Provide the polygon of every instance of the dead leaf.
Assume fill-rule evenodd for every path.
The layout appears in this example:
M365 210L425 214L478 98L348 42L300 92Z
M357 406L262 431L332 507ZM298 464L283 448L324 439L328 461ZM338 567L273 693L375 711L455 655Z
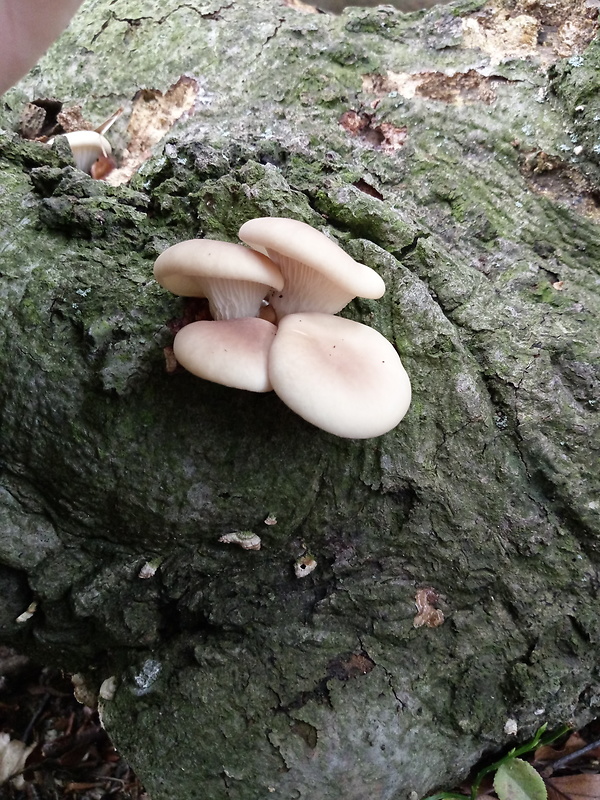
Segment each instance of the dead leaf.
M534 763L547 762L551 762L582 749L587 744L583 738L577 733L573 733L569 737L562 748L557 749L547 744L536 749L534 756Z
M328 676L343 681L363 675L366 675L374 669L375 664L366 653L352 653L347 656L341 656L329 662L327 669Z
M596 774L580 774L549 779L546 782L548 793L548 800L598 800L600 797L600 775Z
M425 626L433 628L442 625L444 621L444 615L442 611L434 606L439 600L439 596L432 587L422 588L417 590L415 598L415 603L418 613L413 620L413 627L418 628Z
M9 733L0 733L0 785L1 785L23 770L27 758L29 754L33 749L34 745L27 746L24 742L16 739L11 740Z
M378 124L375 120L375 115L371 112L349 110L343 113L337 122L350 134L361 138L364 144L381 151L390 154L402 148L406 141L408 134L406 126L398 127L390 123L384 122Z

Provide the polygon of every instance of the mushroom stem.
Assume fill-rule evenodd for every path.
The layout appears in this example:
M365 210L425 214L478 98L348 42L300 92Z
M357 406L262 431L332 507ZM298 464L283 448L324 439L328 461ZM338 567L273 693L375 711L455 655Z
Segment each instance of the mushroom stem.
M270 259L277 264L284 278L284 286L270 293L269 300L279 319L289 314L301 311L309 311L336 314L356 296L378 299L385 292L385 285L382 279L374 270L354 260L334 241L309 225L293 219L268 217L249 220L240 228L239 237L253 248L267 253Z
M258 316L265 297L273 287L280 290L283 286L283 277L275 264L267 257L239 244L202 239L183 241L170 247L157 258L154 267L155 278L163 286L175 294L191 297L204 297L208 299L213 320L226 320Z

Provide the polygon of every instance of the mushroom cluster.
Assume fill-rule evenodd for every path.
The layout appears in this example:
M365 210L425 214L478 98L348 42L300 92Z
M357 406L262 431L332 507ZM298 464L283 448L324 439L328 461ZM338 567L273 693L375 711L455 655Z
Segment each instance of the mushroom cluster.
M369 326L335 315L356 296L378 300L385 291L385 283L374 270L355 261L327 236L303 222L285 218L259 218L248 221L240 228L239 237L247 246L211 240L189 240L170 247L159 256L154 265L155 280L177 295L207 298L212 319L189 323L176 334L173 346L176 361L193 374L222 385L258 392L274 391L296 414L323 430L344 438L372 438L393 429L407 413L411 398L410 380L393 345Z

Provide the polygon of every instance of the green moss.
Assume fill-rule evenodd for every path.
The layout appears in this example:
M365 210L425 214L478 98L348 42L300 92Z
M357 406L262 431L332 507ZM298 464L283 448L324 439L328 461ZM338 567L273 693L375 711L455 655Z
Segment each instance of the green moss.
M484 0L459 0L459 2L453 2L448 9L453 16L462 17L467 14L480 10L485 4Z
M457 40L454 13L480 6L476 2L407 17L388 9L351 11L336 19L261 2L202 8L134 3L124 19L94 0L40 70L7 97L2 119L14 117L24 91L86 100L94 114L132 97L141 86L166 89L186 70L199 80L198 106L127 187L112 188L76 172L65 154L2 137L3 193L0 198L3 247L0 328L3 495L0 556L14 570L25 569L41 610L30 623L28 649L70 665L94 662L122 677L114 704L106 704L104 720L156 799L372 796L401 797L449 782L476 760L482 747L502 743L504 719L517 714L524 728L540 725L535 710L546 706L548 722L594 713L594 571L600 549L593 447L597 437L597 225L560 201L533 191L522 174L521 152L565 153L571 74L563 63L552 80L565 105L536 102L545 79L529 61L500 67L496 103L446 103L424 97L379 97L362 88L364 73L467 70L474 61ZM203 235L234 241L243 221L261 215L292 216L326 230L354 257L382 274L388 288L383 301L355 300L342 314L371 325L395 343L411 377L415 399L399 427L374 441L338 440L295 416L277 397L227 389L165 368L163 348L172 343L171 320L181 319L185 304L152 281L156 254L177 240ZM365 111L368 125L407 126L402 145L353 134L338 123L343 110ZM439 628L414 628L416 590L432 586L445 619ZM232 530L252 530L262 538L262 550L250 553L218 541ZM299 581L292 565L309 551L318 563L314 572ZM114 52L137 45L126 70L115 69ZM152 578L139 578L141 566L158 556L163 560ZM125 135L124 119L115 128L115 142ZM155 63L161 42L168 54Z
M532 288L532 296L536 301L549 304L559 308L564 308L572 305L572 300L563 294L558 290L548 281L541 281Z
M411 24L414 18L411 14L401 14L380 8L366 8L356 9L346 10L345 28L348 33L355 34L371 34L384 39L391 39L400 40Z

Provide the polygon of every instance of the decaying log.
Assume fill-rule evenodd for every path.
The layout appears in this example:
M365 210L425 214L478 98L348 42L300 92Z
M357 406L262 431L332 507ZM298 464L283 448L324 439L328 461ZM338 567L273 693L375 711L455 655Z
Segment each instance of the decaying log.
M483 752L506 744L507 720L525 738L543 723L583 722L598 712L599 402L599 125L597 5L593 0L465 1L407 16L389 7L350 10L335 16L268 1L89 0L70 28L32 73L2 99L0 147L1 397L0 572L2 639L34 655L87 674L90 686L116 675L115 698L102 700L103 722L155 800L302 798L356 800L419 797L464 775ZM382 301L355 300L342 314L372 325L395 344L413 381L412 410L397 429L373 441L338 440L299 419L272 394L256 395L207 383L164 365L174 325L190 307L152 281L152 262L165 247L188 237L235 239L244 220L265 215L297 217L325 231L384 277L388 288ZM19 136L19 124L38 135L56 124L51 115L77 105L94 126L123 104L125 111L109 134L120 166L104 183L75 170L62 139L52 148ZM252 531L263 540L259 551L218 542L231 531ZM293 565L308 554L317 564L309 575L297 579ZM33 599L38 604L29 621L15 622Z

